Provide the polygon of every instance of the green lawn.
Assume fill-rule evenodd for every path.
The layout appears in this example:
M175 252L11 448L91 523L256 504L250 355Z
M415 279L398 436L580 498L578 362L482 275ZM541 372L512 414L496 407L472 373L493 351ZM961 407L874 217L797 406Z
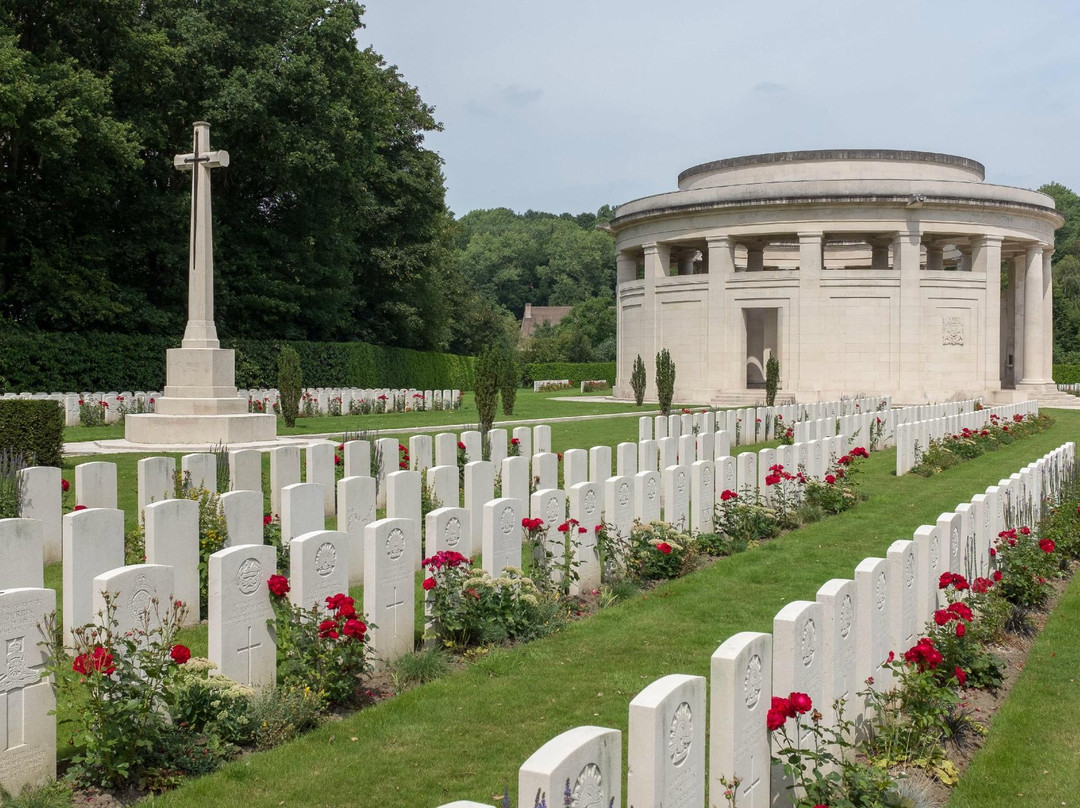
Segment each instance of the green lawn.
M1080 709L1080 577L1075 576L1027 658L1023 671L1002 708L993 718L987 744L976 755L948 803L949 808L1012 808L1016 806L1046 806L1075 805L1080 786L1080 725L1075 718Z
M453 411L437 411L367 415L321 416L299 419L295 427L287 428L282 420L278 420L278 435L297 435L366 430L407 430L417 427L479 423L473 393L465 392L461 409ZM576 390L540 393L524 389L518 391L513 416L506 416L499 410L495 422L535 419L636 412L650 412L657 409L656 404L647 404L640 408L633 404L604 401L608 393L586 394L597 400L588 402L571 402L563 399L581 396ZM102 427L69 427L64 429L64 441L69 442L124 438L124 429L122 425L116 424Z
M1080 433L1080 412L1055 411L1056 424L1050 430L966 463L933 478L893 476L894 451L877 452L865 464L865 485L872 498L850 512L806 527L614 607L543 640L511 650L496 651L472 667L336 722L276 750L242 759L153 801L164 806L238 806L320 805L419 808L465 798L491 804L507 783L514 793L518 767L538 747L562 731L585 723L626 729L628 703L649 681L671 672L708 675L710 653L731 634L743 630L770 631L775 611L793 599L813 599L818 587L831 577L849 577L862 557L883 555L892 540L911 537L913 530ZM1074 713L1079 705L1075 685L1046 696L1031 718L1033 734L1023 745L1047 744L1049 705L1057 717ZM1061 642L1070 646L1062 668L1076 670L1076 628L1053 625L1038 647L1064 653ZM1065 748L1073 768L1065 775L1056 755L1036 758L1055 762L1046 778L1076 784L1075 746ZM998 804L1059 805L1039 800ZM1073 585L1069 601L1076 609L1077 587ZM985 778L996 779L998 772L982 769ZM1011 725L1001 719L994 730Z

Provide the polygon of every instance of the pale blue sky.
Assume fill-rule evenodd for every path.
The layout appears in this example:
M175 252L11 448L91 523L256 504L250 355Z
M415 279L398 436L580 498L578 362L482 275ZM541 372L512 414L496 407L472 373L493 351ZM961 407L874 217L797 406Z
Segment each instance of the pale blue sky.
M1033 188L1054 179L1080 191L1077 135L1080 130L1080 2L969 0L853 1L651 0L369 0L359 42L373 46L415 86L446 128L427 141L445 160L448 204L457 215L488 207L580 212L675 188L677 173L691 165L731 156L783 150L827 148L901 148L956 153L986 164L987 181Z

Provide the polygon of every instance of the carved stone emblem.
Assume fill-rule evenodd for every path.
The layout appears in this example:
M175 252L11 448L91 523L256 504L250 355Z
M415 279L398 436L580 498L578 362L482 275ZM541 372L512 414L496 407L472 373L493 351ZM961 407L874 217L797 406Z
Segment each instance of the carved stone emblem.
M749 661L744 678L744 698L747 708L752 710L758 703L761 693L763 685L763 672L762 659L757 655L753 655Z
M577 778L572 791L570 804L571 808L607 808L603 802L602 774L598 766L593 763L589 763L582 770Z
M688 757L693 739L694 729L692 711L688 703L683 701L675 710L669 731L668 750L673 765L677 767L682 765Z
M398 528L393 528L387 536L385 548L389 558L396 561L403 555L405 548L405 538L402 530Z
M621 506L625 506L629 503L631 494L630 493L630 484L624 481L620 485L618 492L618 499Z
M262 575L261 564L256 558L247 558L242 562L237 571L236 578L236 583L240 592L245 595L249 595L255 592L259 588L262 583Z
M840 608L839 616L840 634L842 638L847 639L850 634L853 621L853 602L849 594L843 598Z
M329 542L325 542L317 548L315 555L314 567L317 574L321 577L326 577L332 574L337 564L337 551L333 543Z
M447 546L454 548L460 543L462 534L461 523L457 517L452 517L446 521L444 528L444 540Z
M597 497L595 489L588 489L585 493L583 506L585 514L590 515L595 512L597 505Z
M887 586L885 572L880 572L875 585L875 603L877 610L882 611L885 607Z
M964 328L963 319L958 316L945 316L942 321L942 346L964 346Z
M513 530L515 526L514 509L509 506L505 506L500 518L500 529L504 535L509 535Z
M140 574L137 578L136 583L135 590L132 595L130 604L132 617L137 621L141 621L150 611L152 596L150 591L151 587L148 576L144 574Z
M804 625L801 640L801 655L802 661L805 667L809 667L812 663L816 652L816 627L813 619L808 619Z

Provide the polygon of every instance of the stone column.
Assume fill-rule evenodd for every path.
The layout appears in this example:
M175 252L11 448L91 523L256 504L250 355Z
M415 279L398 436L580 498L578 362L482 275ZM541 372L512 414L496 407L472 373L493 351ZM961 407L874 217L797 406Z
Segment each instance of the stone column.
M972 250L961 247L959 249L961 256L957 269L960 271L971 272L973 267Z
M655 294L656 279L667 276L667 265L671 250L668 246L651 242L643 245L644 255L644 296L642 302L643 319L642 324L643 350L643 359L647 369L653 366L652 362L661 347L658 343L657 335L660 315ZM657 395L654 373L647 373L646 397L653 397Z
M894 265L900 273L899 327L900 333L898 362L899 374L897 390L913 397L919 397L924 387L922 376L923 364L923 337L921 325L922 306L920 282L921 235L918 230L897 232L893 246Z
M943 260L943 245L932 243L926 243L926 271L941 271L944 269Z
M1029 246L1026 252L1024 288L1024 373L1022 383L1025 387L1040 386L1046 381L1042 378L1043 368L1043 249L1042 245Z
M798 332L791 335L791 344L799 345L799 357L797 363L791 361L792 357L787 357L788 365L797 365L795 378L787 377L784 382L792 385L791 391L800 390L810 396L815 391L810 388L812 382L818 388L824 378L824 369L820 361L822 355L821 336L819 320L825 297L821 284L822 280L824 235L820 232L798 232L800 249L798 321L791 326Z
M728 302L727 284L734 276L734 243L729 236L707 237L708 265L708 313L707 384L716 387L720 393L733 389L734 377L733 368L737 363L734 349L739 341L734 338L734 318Z
M618 252L617 263L617 283L620 284L637 280L637 270L638 266L636 253L629 251L622 250Z
M1000 298L1001 236L985 235L972 239L972 271L985 273L985 293L983 333L985 348L983 367L985 388L989 391L1001 389L1000 341L1001 308Z
M1022 254L1013 258L1012 266L1010 291L1013 299L1013 356L1014 386L1023 379L1024 361L1024 322L1026 257Z
M747 252L747 264L746 271L763 271L763 258L764 244L760 242L750 242L746 244Z
M634 358L624 356L625 326L623 321L620 286L625 283L637 281L637 255L630 251L620 250L617 255L616 317L617 321L617 377L615 385L616 395L620 395L629 390L629 380L625 366L632 369Z
M1043 245L1043 264L1042 269L1043 293L1042 297L1043 311L1043 380L1049 384L1053 384L1053 302L1052 279L1052 257L1054 251L1052 245Z
M867 240L871 248L871 269L889 269L889 248L891 243L891 239L872 238Z

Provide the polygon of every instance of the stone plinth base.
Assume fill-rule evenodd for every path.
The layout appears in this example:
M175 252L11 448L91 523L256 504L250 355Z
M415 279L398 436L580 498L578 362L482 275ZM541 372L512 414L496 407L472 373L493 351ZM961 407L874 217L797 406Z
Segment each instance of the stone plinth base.
M202 444L234 444L273 441L276 437L276 416L271 414L236 414L192 415L155 413L151 414L128 415L125 420L125 439L136 444L162 444L179 445Z

